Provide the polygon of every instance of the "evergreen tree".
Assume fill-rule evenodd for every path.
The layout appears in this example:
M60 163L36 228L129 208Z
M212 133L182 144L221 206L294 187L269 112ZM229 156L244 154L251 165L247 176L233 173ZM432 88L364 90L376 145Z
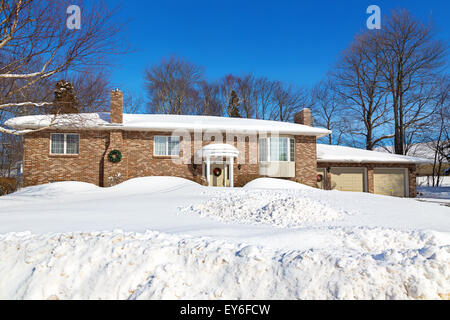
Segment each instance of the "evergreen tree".
M71 83L64 80L61 80L56 83L55 87L54 96L54 102L53 113L63 114L72 113L79 113L78 106L78 100L75 93L74 89Z
M240 100L235 91L233 90L230 97L228 107L228 113L230 117L241 118L238 107L240 104Z

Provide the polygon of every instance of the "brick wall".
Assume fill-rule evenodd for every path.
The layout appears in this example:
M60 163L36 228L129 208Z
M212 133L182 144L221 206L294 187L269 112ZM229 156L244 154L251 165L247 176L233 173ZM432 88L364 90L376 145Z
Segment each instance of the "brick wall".
M312 136L295 136L296 144L296 181L314 187L316 184L317 169L316 146L316 137Z
M115 123L119 124L123 123L123 94L120 90L115 90L111 92L110 115L110 119L111 123Z
M45 131L31 133L26 135L24 141L24 160L23 164L24 174L24 186L37 185L52 182L61 181L79 181L91 183L98 185L102 184L102 176L104 157L104 151L109 140L109 133L98 131L85 131L79 132L80 136L80 154L75 156L69 155L50 155L50 132ZM72 131L67 133L74 133Z
M24 186L28 186L60 181L79 181L91 183L101 186L110 186L133 178L147 176L177 176L205 184L205 180L202 174L202 163L194 163L194 153L203 146L211 143L210 136L205 141L193 133L181 138L181 154L179 158L153 156L153 140L155 135L171 135L171 132L153 132L112 130L114 131L80 131L80 155L50 155L50 131L43 131L31 133L25 136L24 149ZM240 150L238 140L242 142L245 149L239 161L234 162L234 186L242 186L254 179L260 177L257 160L258 154L258 142L254 137L236 136L233 143ZM314 187L316 176L316 137L302 136L296 136L296 177L291 179ZM111 163L108 159L108 153L115 149L120 150L123 157L121 163ZM222 142L214 138L214 142L231 143L224 136ZM181 160L190 160L190 164L184 164ZM190 150L186 147L190 141L192 141ZM65 133L74 133L73 130Z
M24 141L24 186L28 186L60 181L79 181L91 183L101 186L110 186L132 178L147 176L176 176L192 180L204 184L205 180L202 174L202 163L194 164L194 155L197 150L211 142L209 138L205 141L191 134L188 138L181 139L181 149L189 151L181 153L180 158L153 156L153 140L155 135L172 135L168 132L100 131L80 131L80 155L50 155L50 131L41 131L27 134ZM408 168L409 192L410 197L416 197L416 166L412 164L382 164L368 163L364 164L336 163L317 163L316 156L316 137L304 136L296 136L296 177L291 179L311 186L316 186L317 167L323 168L332 167L367 167L367 177L368 191L373 193L373 168L378 167L389 167ZM245 148L241 163L234 162L234 186L242 186L254 179L260 177L257 161L258 151L258 144L256 139L243 138ZM110 151L118 148L122 153L123 157L121 163L112 163L108 161L107 156ZM238 138L234 137L234 146L238 148ZM184 147L189 143L188 139L192 141L190 150ZM180 163L185 159L190 159L190 164ZM73 133L73 130L65 133ZM225 137L223 142L227 143Z
M367 169L367 188L369 193L374 193L374 168L408 168L408 173L409 197L416 197L417 193L416 188L416 164L383 163L365 163L361 164L357 163L341 163L325 162L321 162L317 164L319 168L344 167L362 167ZM331 180L331 176L328 171L326 179L328 183L327 189L331 188L329 184Z

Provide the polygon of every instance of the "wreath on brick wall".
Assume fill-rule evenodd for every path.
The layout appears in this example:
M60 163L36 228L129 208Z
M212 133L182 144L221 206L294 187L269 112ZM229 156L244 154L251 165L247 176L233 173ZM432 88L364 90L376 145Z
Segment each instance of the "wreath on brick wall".
M113 163L117 163L121 161L122 159L122 153L118 150L113 150L109 152L108 156L108 160Z
M322 174L318 174L316 180L317 178L317 182L322 182L323 180L323 175Z

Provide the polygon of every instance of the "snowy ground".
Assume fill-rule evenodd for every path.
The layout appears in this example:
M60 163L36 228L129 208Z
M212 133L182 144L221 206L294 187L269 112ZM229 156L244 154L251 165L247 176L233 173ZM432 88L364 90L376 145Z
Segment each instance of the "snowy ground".
M227 189L206 188L180 178L153 177L131 180L113 188L103 189L89 184L70 182L27 188L0 199L0 299L231 299L448 299L450 292L450 208L437 204L368 194L318 190L291 182L260 178L243 188Z
M440 177L440 187L433 187L429 186L430 180L425 177L417 177L417 183L418 198L422 201L441 203L444 205L450 206L450 176Z
M417 176L416 182L417 180L417 186L421 187L424 186L428 186L432 185L432 177L422 176L418 177ZM439 180L440 184L440 186L445 187L450 187L450 176L441 176Z

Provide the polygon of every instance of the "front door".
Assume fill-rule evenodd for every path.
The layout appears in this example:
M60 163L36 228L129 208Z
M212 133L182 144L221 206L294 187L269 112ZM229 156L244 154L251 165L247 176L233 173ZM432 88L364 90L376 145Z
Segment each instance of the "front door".
M228 166L224 164L217 164L213 163L211 164L211 168L210 177L211 185L217 187L225 187L227 184L227 172Z

